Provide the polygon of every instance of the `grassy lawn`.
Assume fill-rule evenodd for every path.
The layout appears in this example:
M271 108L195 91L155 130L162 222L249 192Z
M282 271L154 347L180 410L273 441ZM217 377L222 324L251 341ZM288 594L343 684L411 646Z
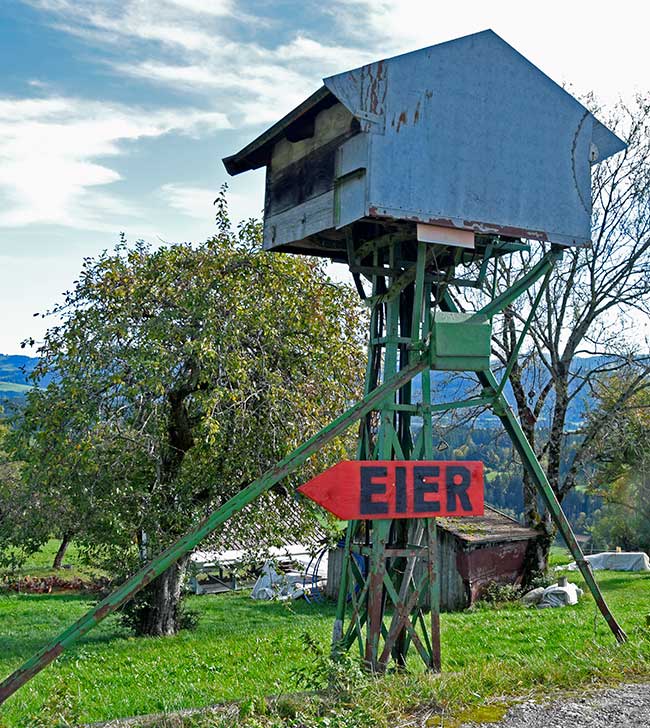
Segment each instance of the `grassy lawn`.
M64 687L79 706L79 719L89 721L203 705L245 697L299 689L290 676L291 665L307 664L309 657L304 653L301 633L307 631L325 644L330 633L334 610L332 605L312 606L303 601L291 606L291 612L281 603L256 603L243 593L219 596L190 597L189 603L202 613L198 629L172 638L133 639L111 616L10 699L0 715L8 726L23 725L20 720L38 713L46 697L55 690ZM0 670L6 674L91 606L91 601L68 595L0 596Z
M27 562L21 568L10 571L0 571L0 587L4 578L14 581L23 576L42 579L51 576L56 576L63 580L73 581L79 579L89 583L103 576L107 576L106 572L83 563L80 558L79 553L74 543L71 543L67 550L63 563L67 568L55 570L51 567L60 543L59 539L51 539L40 551L30 556Z
M200 611L201 619L198 629L167 639L135 639L128 636L115 618L109 618L9 700L0 711L0 726L46 725L30 721L30 716L44 716L43 703L60 701L70 705L71 714L82 722L208 705L224 701L301 690L291 669L310 665L313 657L306 651L302 636L305 631L326 647L330 633L335 607L298 602L289 607L278 603L255 602L245 593L191 598L190 606ZM528 610L515 605L442 615L443 671L441 678L424 675L414 660L410 673L369 681L359 689L358 700L368 707L368 725L391 725L389 716L412 711L424 702L453 713L490 704L497 698L533 693L543 694L555 688L577 688L598 683L650 678L650 631L645 620L650 611L650 574L597 573L608 602L631 639L625 646L616 645L590 596L585 596L577 607L552 610ZM0 672L7 674L91 605L85 598L67 595L0 595ZM567 560L556 550L554 561ZM361 718L349 725L366 725ZM580 577L572 574L571 581L581 582Z

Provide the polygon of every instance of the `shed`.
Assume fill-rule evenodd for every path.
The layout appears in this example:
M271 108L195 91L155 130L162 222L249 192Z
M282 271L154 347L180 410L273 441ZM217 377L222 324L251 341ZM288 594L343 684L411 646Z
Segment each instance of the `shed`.
M438 558L437 570L440 584L441 610L446 611L458 611L468 607L481 598L487 585L491 582L506 584L520 584L523 578L525 557L529 545L539 534L533 529L525 528L516 520L487 505L483 516L467 518L437 518ZM343 553L343 549L339 547L329 555L328 568L327 595L334 599L338 593ZM418 564L414 575L416 580L424 567Z
M590 166L625 148L625 144L590 113L583 105L491 30L484 31L373 63L326 78L318 91L241 150L223 160L231 175L266 166L264 248L321 255L345 261L347 239L369 239L392 231L422 240L473 247L475 237L483 235L549 241L563 245L583 245L590 240L591 208Z

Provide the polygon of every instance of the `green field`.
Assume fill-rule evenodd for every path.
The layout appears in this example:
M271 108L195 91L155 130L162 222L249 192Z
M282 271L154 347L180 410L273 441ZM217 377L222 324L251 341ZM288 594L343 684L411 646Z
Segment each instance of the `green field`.
M74 543L70 544L65 555L63 562L66 568L58 570L53 570L52 565L60 542L52 538L40 551L30 556L28 562L21 568L10 571L0 571L0 590L2 587L3 577L13 581L18 580L23 576L27 576L37 579L41 579L56 575L60 579L64 581L75 581L80 579L90 585L99 578L107 576L106 572L83 562L77 548Z
M309 668L314 658L304 647L304 631L327 646L335 607L301 602L291 604L256 602L243 593L220 596L191 597L188 603L202 614L198 629L169 639L133 639L112 616L9 700L0 712L0 726L70 725L132 715L179 709L305 689L297 681L295 667ZM423 704L453 714L470 707L470 718L478 708L515 695L544 694L551 690L650 677L650 629L645 622L650 610L650 574L601 573L597 575L606 597L631 639L624 647L616 645L590 597L585 596L577 607L552 610L528 610L515 605L442 615L443 677L427 677L414 662L410 673L366 681L358 690L357 700L365 717L329 725L391 725L397 715L419 710ZM87 598L65 595L0 595L0 672L7 674L91 605ZM57 722L57 715L68 715L67 722ZM336 709L354 711L349 704Z

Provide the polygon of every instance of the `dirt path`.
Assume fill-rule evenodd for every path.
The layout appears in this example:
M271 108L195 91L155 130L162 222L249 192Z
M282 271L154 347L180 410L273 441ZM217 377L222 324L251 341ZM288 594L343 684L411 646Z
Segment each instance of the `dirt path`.
M480 724L480 728L650 728L650 684L632 684L586 693L582 696L567 697L541 704L530 701L523 702L510 709L502 721L498 723ZM466 723L461 728L479 728L477 723Z

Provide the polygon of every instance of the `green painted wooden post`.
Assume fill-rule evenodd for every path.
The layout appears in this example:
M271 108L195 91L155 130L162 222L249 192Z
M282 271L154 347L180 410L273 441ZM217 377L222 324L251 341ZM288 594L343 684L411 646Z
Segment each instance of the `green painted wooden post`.
M369 580L367 608L368 612L365 654L365 662L369 669L374 671L378 668L379 642L382 629L384 613L384 599L383 594L386 563L384 550L388 540L391 524L391 520L376 520L371 523L372 533L371 552L369 560ZM384 346L384 360L383 375L384 379L393 377L397 371L398 361L398 346L396 342L399 332L399 321L400 305L399 296L394 296L386 299L386 342ZM380 406L380 425L377 437L377 459L391 460L394 453L394 439L395 435L394 424L396 414L391 407L395 403L397 389L387 394ZM396 245L391 245L388 251L388 264L391 269L395 268ZM391 277L390 282L396 282Z
M197 545L218 526L296 469L325 444L342 433L385 400L387 395L399 388L428 366L427 357L422 355L415 361L376 389L370 392L358 403L300 446L289 455L227 502L190 532L170 546L150 563L131 577L77 621L27 661L0 684L0 705L30 679L58 657L67 647L89 631L109 614L115 611L144 587Z
M484 371L475 373L480 383L485 388L487 397L492 399L492 408L501 421L519 454L523 465L534 481L555 523L563 537L579 568L583 577L601 612L616 639L621 643L626 642L627 636L612 614L595 579L589 563L585 558L571 527L536 455L504 395L492 371ZM446 294L442 302L445 309L452 312L458 310L450 296ZM537 278L546 273L540 266L537 271ZM507 297L503 297L502 305L506 305ZM529 286L535 281L531 279Z
M439 634L429 635L429 628L425 626L419 602L431 575L436 573L433 560L419 585L414 585L412 576L414 560L408 547L408 523L377 520L364 524L372 533L363 547L354 536L361 534L359 523L349 524L346 534L344 561L333 638L333 652L351 646L356 641L361 645L364 662L372 671L383 671L390 656L400 665L404 665L409 647L413 643L429 668L439 666ZM373 319L371 325L367 387L375 386L379 370L379 358L383 356L383 378L389 377L419 357L429 347L431 283L426 280L426 267L431 261L432 247L424 243L418 243L416 260L402 273L400 242L393 242L374 249L373 265L363 267L373 281ZM357 454L369 459L399 459L422 458L425 451L432 456L432 444L426 445L421 433L414 445L411 438L410 419L413 414L423 415L423 434L431 440L430 380L423 376L424 405L411 403L410 385L391 393L377 409L379 424L373 448L368 444L369 433L363 429ZM359 574L351 552L362 554L368 565L366 577ZM384 624L386 601L393 601L394 611L389 629ZM431 628L440 628L435 585ZM348 625L344 630L347 603L352 607ZM423 641L415 632L416 623L425 630ZM386 316L382 325L378 318L380 306ZM422 546L424 556L430 553L429 547ZM432 641L438 648L435 656L432 651ZM364 256L372 251L364 245ZM349 249L351 259L355 258L354 249Z

